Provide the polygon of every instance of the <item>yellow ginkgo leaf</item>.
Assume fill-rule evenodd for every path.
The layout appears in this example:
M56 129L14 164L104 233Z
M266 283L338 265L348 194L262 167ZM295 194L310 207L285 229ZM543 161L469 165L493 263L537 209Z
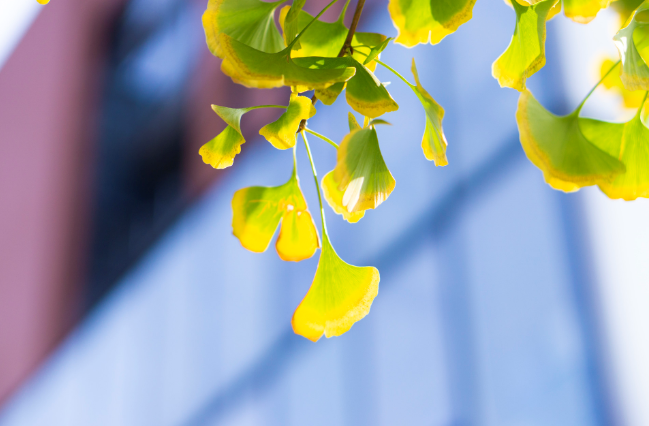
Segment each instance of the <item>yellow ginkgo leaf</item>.
M311 287L293 315L292 324L294 332L315 342L324 334L327 338L341 335L346 332L358 321L366 316L369 312L374 299L377 295L380 278L379 271L373 267L357 267L346 263L336 253L325 234L323 238L323 246L317 270Z
M332 171L324 176L322 180L322 189L324 198L336 214L342 215L344 219L350 223L355 223L364 217L365 211L349 212L347 208L344 207L342 199L343 200L344 191L340 190L334 178L334 172Z
M44 5L48 4L50 0L37 0L37 2L43 5Z
M525 89L526 79L535 73L545 65L545 58L546 23L550 12L558 0L544 0L531 5L524 6L515 1L512 5L516 14L516 25L513 37L507 49L494 63L492 67L492 75L498 80L501 87L509 87L521 91Z
M413 57L411 70L414 76L416 85L410 85L422 104L426 113L426 122L424 134L421 145L426 159L434 162L436 166L444 166L448 165L448 160L446 154L447 145L448 145L442 126L442 121L445 113L444 109L440 106L424 88L420 81L414 58Z
M612 0L562 0L565 16L576 22L584 24L588 23L594 19L600 10L607 8Z
M645 96L645 92L640 90L630 91L625 88L620 77L620 74L616 72L609 72L616 64L615 60L608 58L603 58L599 68L600 72L600 78L602 78L602 84L605 88L613 91L619 94L622 98L625 107L627 108L636 109L640 107Z
M620 72L620 76L625 88L630 91L641 90L649 90L649 68L646 61L649 57L649 27L646 22L649 11L649 3L645 2L633 13L627 22L627 25L618 32L614 37L615 44L620 54L622 65Z
M581 119L581 129L588 140L609 154L621 160L626 165L626 171L618 175L610 182L600 182L599 187L607 196L613 199L622 199L629 201L642 197L649 198L649 130L641 119L642 112L639 107L637 114L628 123L611 123L588 119Z
M444 37L454 32L463 24L471 19L473 10L476 0L391 0L388 7L393 22L399 33L395 41L408 47L412 47L420 43L438 44Z
M285 47L274 20L274 11L283 1L271 3L259 0L209 0L206 10L202 16L202 20L208 47L214 56L223 57L223 53L220 43L220 35L224 33L253 48L269 53L275 53L280 51Z
M358 213L370 209L374 209L389 197L395 186L395 180L386 165L380 150L377 134L373 125L365 128L351 131L343 140L338 148L337 163L332 176L323 178L325 197L335 211L339 214L343 208L349 213ZM332 183L337 190L332 192ZM337 196L342 192L342 200ZM352 217L358 221L359 216ZM343 216L350 220L349 215Z
M315 115L315 108L309 98L293 93L290 99L289 105L285 113L281 115L279 119L267 125L260 129L259 133L263 136L276 148L282 150L288 149L295 146L297 139L297 132L300 122L308 119Z
M273 105L264 105L238 109L212 105L212 109L226 122L227 126L221 133L200 148L199 152L204 162L217 169L223 169L232 166L235 156L241 152L241 145L245 143L240 126L240 122L243 115L251 110L263 108L285 108L285 107Z
M258 88L271 88L285 86L294 86L299 93L310 90L326 88L336 83L349 80L355 74L355 68L349 67L347 58L318 58L304 66L297 63L299 59L312 59L304 58L291 59L289 47L277 53L268 53L258 50L222 33L219 38L224 60L221 66L222 71L234 81L247 87Z
M522 146L530 161L542 171L547 183L554 188L566 192L575 191L584 186L595 185L606 181L610 181L617 175L624 172L625 168L622 163L587 140L580 129L579 108L567 116L556 116L545 109L532 95L529 91L525 90L521 93L516 116Z
M295 167L292 176L286 184L276 187L251 187L242 189L236 192L232 200L233 218L232 225L234 234L245 248L254 252L265 252L281 221L281 228L280 235L276 243L276 248L281 260L300 261L311 257L319 246L319 240L315 226L300 188Z

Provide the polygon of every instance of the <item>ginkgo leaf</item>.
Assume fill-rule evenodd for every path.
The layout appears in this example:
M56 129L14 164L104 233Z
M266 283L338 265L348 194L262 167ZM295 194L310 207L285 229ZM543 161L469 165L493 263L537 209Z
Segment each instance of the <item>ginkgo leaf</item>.
M207 8L203 15L202 20L208 47L214 55L223 58L223 52L220 45L220 35L224 33L237 40L249 46L267 53L275 53L281 51L284 47L283 41L274 20L274 11L283 1L270 3L259 0L209 0Z
M350 223L355 223L364 217L365 211L349 212L347 208L343 204L344 191L340 190L337 182L334 177L334 173L332 170L323 177L321 186L323 191L324 198L336 214L342 215L344 219Z
M434 161L436 166L444 166L448 165L446 151L448 143L443 131L442 123L445 111L422 86L418 74L414 58L412 59L412 72L414 76L416 85L408 84L415 93L422 104L426 114L426 122L424 134L421 145L425 156L429 161Z
M631 91L638 90L649 90L649 68L638 50L634 41L634 33L638 28L642 31L638 39L642 43L643 39L642 35L645 25L642 21L645 19L635 19L638 18L643 18L647 11L647 5L643 4L630 18L627 25L623 28L615 35L614 40L622 61L622 68L620 72L621 79L626 89Z
M525 7L515 0L512 5L516 15L516 24L514 34L507 49L494 63L492 67L492 75L498 80L501 87L509 87L521 91L525 89L526 79L535 73L545 65L545 53L546 23L550 11L558 0L544 0Z
M649 197L649 130L641 120L641 109L628 123L611 123L588 119L581 119L580 126L585 137L594 144L609 154L621 160L626 165L626 171L616 176L612 181L599 183L600 189L609 197L615 199L634 200L640 197Z
M277 120L267 125L260 129L259 133L263 136L277 149L284 150L295 146L297 139L297 131L302 120L307 120L315 114L315 109L310 99L293 92L291 96L288 108Z
M640 107L646 93L642 91L630 91L625 88L621 80L619 73L609 72L617 63L613 60L608 58L604 58L600 66L600 78L602 78L602 84L605 88L616 92L621 95L625 107L636 109Z
M283 24L281 25L283 30L285 43L287 46L294 40L297 35L299 31L298 24L298 19L301 11L305 4L306 0L294 0L283 19ZM294 49L299 49L301 46L299 39L294 45Z
M292 54L293 58L314 56L318 57L337 57L340 53L349 30L344 23L344 18L349 2L348 1L337 20L330 23L319 20L315 21L309 29L300 38L300 47L294 47ZM358 61L363 61L366 56L370 54L371 49L382 44L388 38L381 34L371 33L356 32L352 39L352 46L354 46L354 52L353 56ZM298 27L301 32L314 17L308 13L301 11L298 20ZM284 28L284 21L289 8L287 5L280 13L280 27ZM373 62L368 67L373 71L377 63Z
M324 334L327 338L344 334L358 321L365 317L369 312L374 299L377 295L380 278L379 271L373 267L361 267L353 266L343 261L336 253L325 234L323 238L323 245L315 277L308 292L294 313L292 320L293 329L295 333L315 342Z
M263 108L264 106L236 109L212 105L213 110L227 123L227 127L216 137L201 147L199 152L205 164L210 164L213 168L222 169L229 167L233 164L234 158L241 150L241 145L246 142L241 131L240 124L241 118L245 113L258 108Z
M325 197L333 209L339 214L344 208L349 213L356 213L375 208L388 198L395 186L395 180L386 165L381 153L375 128L373 126L352 131L345 137L338 148L337 163L333 171L333 177L324 176L323 183L323 189L325 193ZM331 186L332 182L336 191L332 191ZM342 198L337 196L342 192ZM360 217L354 216L357 221ZM348 217L344 217L350 221Z
M269 88L285 86L294 86L297 92L302 92L313 89L326 88L338 82L348 81L355 73L354 67L349 67L346 58L300 58L294 60L290 56L290 47L278 53L266 53L246 45L224 34L220 34L220 42L224 55L224 59L222 63L222 71L236 82L248 87L261 88ZM303 59L309 59L307 66L301 66L297 61Z
M516 115L520 136L521 143L529 160L543 172L546 182L554 188L566 192L575 191L582 187L597 184L606 181L610 181L625 170L624 165L614 157L608 154L587 140L580 129L579 120L580 108L566 116L556 116L545 109L533 96L529 91L525 90L521 94Z
M352 57L337 58L345 62L349 67L353 67L357 70L354 75L346 84L346 98L348 103L354 110L367 117L374 118L389 112L398 111L398 105L384 86L369 69ZM317 63L319 59L311 57L296 58L295 63L305 67ZM318 91L316 94L323 91Z
M584 24L588 23L594 19L600 10L607 8L612 0L562 0L565 16L576 22Z
M276 250L282 260L298 261L309 258L313 255L319 246L319 240L316 229L301 191L295 169L293 174L286 184L276 187L251 187L238 190L235 194L232 201L233 217L232 225L234 234L245 248L254 252L264 252L268 247L272 238L281 222L280 235L276 243Z
M444 37L454 32L463 24L471 19L473 7L476 0L391 0L388 7L393 22L399 33L395 41L408 47L412 47L420 43L438 44Z
M361 127L353 113L349 112L348 113L348 120L350 131L350 132L357 129L360 129Z
M380 56L380 55L385 49L388 45L391 40L395 39L391 37L385 40L380 44L379 45L372 48L363 63L363 65L366 65L370 63Z
M339 82L341 83L336 83L326 88L322 89L316 89L315 92L316 97L325 105L332 105L337 99L340 94L345 89L347 82Z
M50 0L37 0L37 2L43 5L44 5L48 4Z

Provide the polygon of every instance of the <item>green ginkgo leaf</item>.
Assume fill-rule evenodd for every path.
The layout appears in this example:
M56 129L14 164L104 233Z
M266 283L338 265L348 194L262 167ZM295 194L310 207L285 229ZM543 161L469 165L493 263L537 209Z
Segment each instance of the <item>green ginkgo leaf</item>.
M584 24L588 23L594 19L600 10L607 8L612 0L562 0L565 16L576 22Z
M520 136L521 143L529 160L543 172L546 182L553 188L567 192L575 191L582 187L610 181L617 175L624 172L625 168L621 162L587 140L580 129L579 108L574 112L566 116L556 116L545 109L533 96L529 91L525 90L521 94L516 115Z
M476 0L390 0L389 11L394 24L400 34L394 41L408 47L412 47L420 43L438 44L444 37L454 32L463 24L471 19L473 7Z
M297 143L297 131L302 120L307 120L315 115L315 108L309 98L293 93L290 99L289 105L285 113L280 116L278 120L268 124L260 129L259 133L263 136L276 148L282 150L292 148Z
M325 197L332 208L336 213L343 214L344 218L350 222L360 220L361 215L350 216L349 213L359 213L369 209L374 209L389 197L395 186L395 180L386 165L381 153L375 128L373 126L351 131L343 140L338 148L337 163L333 171L323 178L323 190ZM346 210L347 214L342 213Z
M385 40L380 44L379 45L372 48L363 63L363 65L367 65L373 61L380 56L380 55L394 38L390 37Z
M337 57L340 53L349 30L344 23L344 16L349 4L348 0L337 20L331 23L318 20L300 37L300 47L294 47L291 57ZM387 37L381 34L357 32L353 35L352 44L354 48L353 57L358 61L363 61L372 49L384 43ZM301 11L298 20L298 27L301 32L314 18L308 12ZM284 28L286 17L289 7L285 6L280 13L280 27ZM377 63L365 64L373 71Z
M237 40L256 49L269 53L275 53L281 51L284 47L283 41L274 20L274 11L283 1L270 3L259 0L209 0L207 8L203 15L202 20L208 47L214 55L223 58L223 52L220 45L220 35L224 33Z
M282 27L284 35L284 40L287 47L295 38L299 31L298 19L303 8L307 0L294 0L292 4L289 8L284 18ZM299 40L294 45L293 49L298 49L302 46Z
M354 130L361 129L361 127L353 113L349 112L348 113L348 120L350 131L350 132Z
M242 189L236 192L232 200L233 218L232 225L234 234L239 240L243 247L251 251L260 253L265 251L268 247L272 238L281 222L280 234L276 242L276 249L281 259L288 261L299 261L312 257L319 246L319 237L306 203L300 188L295 168L293 174L286 184L276 187L251 187Z
M498 80L501 87L509 87L521 91L525 89L526 79L535 73L545 65L546 58L545 54L546 22L550 12L558 0L544 0L530 6L524 6L513 0L512 6L516 14L516 24L514 34L507 49L494 63L492 67L492 75Z
M626 171L616 176L612 181L599 183L600 189L609 197L615 199L634 200L640 197L649 197L649 130L641 120L641 109L639 109L635 117L626 123L612 123L589 119L581 119L580 126L585 137L594 144L612 156L621 160L626 165Z
M358 321L365 317L369 312L374 299L378 294L378 289L380 278L379 271L373 267L357 267L344 262L336 253L325 234L323 238L322 250L314 279L308 292L294 313L292 320L293 329L295 333L315 342L324 334L327 338L344 334Z
M227 126L220 134L200 148L199 153L206 164L210 164L213 168L222 169L229 167L233 164L234 158L241 150L241 145L246 142L241 131L240 125L241 117L246 113L255 109L271 107L277 106L264 105L238 109L212 105L213 110L226 122Z
M316 97L325 105L332 105L345 88L347 84L346 82L339 82L341 83L336 83L326 88L322 89L316 89L315 92Z
M638 50L636 46L635 40L639 41L643 51L646 51L644 46L646 26L643 22L644 16L647 12L648 5L644 2L637 11L632 14L626 26L617 33L614 38L615 44L619 51L622 62L622 67L620 77L626 89L631 91L638 90L649 90L649 68ZM634 35L636 30L639 30L638 36Z
M414 58L412 59L412 72L414 76L416 85L413 85L404 80L411 88L415 93L422 104L426 114L426 124L421 146L425 156L430 161L434 161L436 166L444 166L448 165L446 150L448 144L443 130L442 123L445 111L422 86L418 74Z
M354 75L346 84L346 99L348 103L354 110L367 117L374 118L389 112L398 111L398 105L384 86L369 69L352 57L337 58L345 63L350 67L354 67L356 71ZM318 62L320 58L306 57L304 58L295 58L295 63L301 66L309 67ZM322 90L317 90L316 95L324 93Z
M329 87L333 84L349 80L355 74L355 69L349 66L346 58L299 58L295 60L290 57L290 47L278 53L266 53L246 45L224 34L220 34L220 43L224 56L222 64L222 71L236 82L248 87L261 88L269 88L285 86L294 86L297 92ZM307 66L301 66L297 61L303 59L308 59Z

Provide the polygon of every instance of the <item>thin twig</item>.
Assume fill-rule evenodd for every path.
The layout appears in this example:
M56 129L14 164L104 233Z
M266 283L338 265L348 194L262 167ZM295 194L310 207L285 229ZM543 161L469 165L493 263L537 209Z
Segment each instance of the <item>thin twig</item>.
M354 14L353 20L347 35L347 37L337 57L341 57L345 56L348 51L353 52L353 49L351 45L354 36L360 19L365 2L365 0L358 0ZM297 133L302 132L305 128L307 123L307 119L303 119L300 123ZM314 92L314 94L311 99L313 105L315 105L317 101L317 97Z

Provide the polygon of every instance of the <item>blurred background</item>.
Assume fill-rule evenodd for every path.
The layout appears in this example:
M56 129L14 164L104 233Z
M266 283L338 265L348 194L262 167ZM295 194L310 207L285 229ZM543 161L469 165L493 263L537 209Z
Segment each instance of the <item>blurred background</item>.
M277 111L255 111L242 118L246 142L233 167L219 172L202 163L197 149L225 128L209 104L237 107L288 102L287 90L250 90L236 85L219 71L220 61L207 51L200 21L206 0L53 0L45 7L32 0L0 0L0 425L425 425L444 426L649 425L649 203L612 201L593 188L568 195L551 190L520 148L515 120L517 92L500 88L490 74L491 64L510 43L515 14L500 0L477 0L473 20L437 46L390 47L381 58L407 76L414 55L425 87L446 109L449 167L435 168L421 153L424 113L411 91L381 67L377 71L401 107L384 118L395 124L378 129L381 148L398 185L388 201L353 226L325 206L332 242L343 259L354 265L375 265L381 272L380 291L370 314L343 336L312 343L292 332L289 319L312 281L318 256L297 264L281 262L273 249L259 255L245 251L231 234L230 200L235 190L250 185L280 185L291 175L291 151L277 151L257 134L260 127L277 117ZM571 112L598 79L602 56L618 56L611 39L620 25L619 17L609 9L586 27L559 17L548 23L548 65L528 82L535 95L554 113ZM347 131L347 106L342 96L333 107L320 107L309 126L339 142ZM630 115L616 95L598 90L583 112L592 117L621 120ZM384 0L368 1L359 29L395 35ZM317 197L303 144L298 146L298 160L303 192L316 216ZM335 166L335 151L315 138L311 143L320 176ZM315 13L327 2L308 0L306 9ZM325 16L337 17L342 1Z

